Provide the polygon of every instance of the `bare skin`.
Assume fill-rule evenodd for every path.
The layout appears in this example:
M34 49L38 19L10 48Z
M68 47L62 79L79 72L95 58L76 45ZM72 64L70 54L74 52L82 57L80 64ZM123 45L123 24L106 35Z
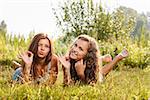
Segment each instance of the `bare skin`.
M74 44L72 47L69 52L72 53L69 56L69 58L67 54L67 56L59 57L59 60L64 67L66 71L65 70L66 74L67 76L68 74L68 81L70 78L70 63L68 58L74 59L75 60L78 62L75 64L75 67L77 74L80 78L80 79L84 81L85 79L84 71L86 67L86 65L84 65L83 60L83 59L87 53L88 47L88 42L83 40L78 39ZM116 56L112 61L112 59L110 55L104 56L107 58L102 57L104 58L101 58L99 59L107 62L110 62L108 64L104 65L104 66L100 71L101 74L106 75L113 69L114 65L115 65L124 58L128 56L128 54L127 50L123 50L123 52L122 52Z
M25 64L25 67L23 68L23 72L25 80L26 82L29 78L29 74L30 74L31 67L33 60L33 56L35 55L31 52L29 51L25 51L27 52L23 52L22 54L19 54L19 58L22 59ZM43 64L50 49L49 48L50 45L47 39L41 39L38 44L38 50L37 54L40 59L41 59L38 65L36 65L40 67L38 68L42 68Z

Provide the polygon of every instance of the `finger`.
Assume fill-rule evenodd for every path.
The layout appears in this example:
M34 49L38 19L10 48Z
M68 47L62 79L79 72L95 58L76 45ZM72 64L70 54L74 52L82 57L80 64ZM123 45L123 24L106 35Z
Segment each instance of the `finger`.
M63 55L60 53L58 53L58 57L61 57Z
M68 61L69 57L69 53L68 51L65 55L65 57Z
M62 57L59 57L59 60L62 62L66 61L65 57L64 56L60 56Z
M19 51L17 56L20 60L21 58L21 52Z
M62 62L63 58L61 57L63 56L59 56L58 59L62 64Z
M21 59L22 59L21 55L17 55L18 58Z
M66 62L64 57L58 57L60 63L66 68L65 63Z
M18 56L16 56L20 59L22 59L22 57L23 57L21 53L19 52Z
M27 51L27 54L29 54L29 57L33 57L34 54L30 51Z
M83 59L82 60L81 58L80 63L83 64Z

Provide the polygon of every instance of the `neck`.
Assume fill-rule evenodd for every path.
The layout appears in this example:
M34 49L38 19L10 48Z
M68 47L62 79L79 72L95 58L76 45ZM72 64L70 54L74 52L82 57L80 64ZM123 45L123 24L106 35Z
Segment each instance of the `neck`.
M46 58L38 58L38 64L40 65L44 65Z

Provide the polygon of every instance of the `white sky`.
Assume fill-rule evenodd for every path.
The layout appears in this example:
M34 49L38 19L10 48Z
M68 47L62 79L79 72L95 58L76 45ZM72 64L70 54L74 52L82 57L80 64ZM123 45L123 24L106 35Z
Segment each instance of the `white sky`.
M4 20L6 21L8 33L17 34L23 34L26 36L32 31L34 30L36 33L41 32L47 33L52 35L50 36L54 37L57 36L60 31L56 26L55 20L51 7L57 7L60 2L60 1L62 2L63 0L0 0L0 23L3 19ZM113 8L115 8L121 5L132 8L136 10L141 13L142 12L150 11L150 5L149 0L102 0L101 1L108 10L113 10ZM100 0L95 0L93 1L99 2Z

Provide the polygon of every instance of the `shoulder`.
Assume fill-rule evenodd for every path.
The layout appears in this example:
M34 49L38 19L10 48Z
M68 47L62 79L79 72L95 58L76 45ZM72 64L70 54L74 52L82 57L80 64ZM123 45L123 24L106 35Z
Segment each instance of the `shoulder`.
M58 71L58 59L57 55L53 54L51 60L51 67L54 68L55 71Z
M53 54L51 60L52 65L57 65L58 63L58 56L55 54Z
M58 57L55 53L54 55L53 53L52 58L51 60L54 61L58 61Z

